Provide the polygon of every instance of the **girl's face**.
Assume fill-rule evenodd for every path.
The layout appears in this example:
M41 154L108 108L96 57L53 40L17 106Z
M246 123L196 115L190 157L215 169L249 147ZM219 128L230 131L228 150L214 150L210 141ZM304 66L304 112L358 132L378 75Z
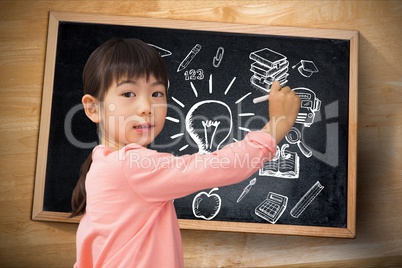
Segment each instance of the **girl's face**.
M162 131L167 113L167 102L166 89L163 83L157 81L153 75L150 75L148 80L144 76L137 79L124 79L113 84L108 90L101 106L100 125L102 133L102 144L111 148L120 149L130 143L135 143L146 146L152 142L158 134Z

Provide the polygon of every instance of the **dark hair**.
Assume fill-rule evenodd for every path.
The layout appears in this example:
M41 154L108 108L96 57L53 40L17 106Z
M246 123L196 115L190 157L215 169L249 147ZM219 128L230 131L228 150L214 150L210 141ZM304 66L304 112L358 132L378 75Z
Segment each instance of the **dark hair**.
M155 79L163 83L167 89L168 82L166 65L156 50L142 41L134 38L127 39L115 38L105 42L100 46L91 54L86 63L83 72L83 88L84 94L89 94L101 101L103 101L108 89L111 87L114 82L118 82L122 79L144 77L148 80L150 75L154 75ZM70 218L81 215L85 212L86 206L86 199L85 180L92 162L92 154L90 154L82 166L80 172L80 176L76 186L73 191L71 204L73 209Z

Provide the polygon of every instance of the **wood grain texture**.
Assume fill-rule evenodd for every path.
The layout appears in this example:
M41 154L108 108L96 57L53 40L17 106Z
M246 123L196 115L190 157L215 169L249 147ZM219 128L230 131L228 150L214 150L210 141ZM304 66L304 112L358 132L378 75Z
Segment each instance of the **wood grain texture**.
M182 230L186 267L375 267L395 267L402 264L402 217L400 210L402 199L402 51L402 1L392 1L202 1L198 0L182 1L175 0L123 1L32 1L0 1L0 158L0 267L72 267L75 257L75 238L76 224L31 221L33 191L38 139L49 11L91 13L96 14L251 24L306 27L330 29L356 30L360 31L359 46L358 138L357 177L357 238L352 240L346 239L322 238Z

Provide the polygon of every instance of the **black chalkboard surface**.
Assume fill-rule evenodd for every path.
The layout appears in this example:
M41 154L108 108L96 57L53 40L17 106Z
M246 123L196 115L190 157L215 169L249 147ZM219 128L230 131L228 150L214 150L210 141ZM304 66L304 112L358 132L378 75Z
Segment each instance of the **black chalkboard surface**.
M169 107L165 128L149 148L178 155L210 152L241 139L250 131L260 129L267 121L267 102L254 103L252 99L269 94L269 89L274 80L291 87L302 100L300 112L294 126L277 148L277 155L260 170L242 183L224 187L204 190L174 201L182 228L305 235L345 237L355 237L355 187L357 100L357 32L349 31L325 30L225 24L59 13L50 13L49 31L33 214L34 220L67 221L76 222L80 219L67 219L72 191L78 178L80 166L97 143L96 126L86 118L81 104L82 90L81 76L84 65L91 51L112 37L139 38L158 50L168 66L169 80L168 99Z

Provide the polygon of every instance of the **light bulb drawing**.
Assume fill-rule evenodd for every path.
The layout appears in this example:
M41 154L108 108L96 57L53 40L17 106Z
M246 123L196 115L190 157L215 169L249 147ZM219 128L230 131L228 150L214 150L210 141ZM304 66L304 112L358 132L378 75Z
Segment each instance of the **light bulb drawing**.
M231 133L233 123L232 116L232 112L227 104L221 101L215 100L206 100L197 103L191 107L185 118L185 124L186 130L198 147L198 153L205 154L218 150L223 143L227 140ZM213 115L211 115L211 111L213 111Z
M235 142L240 141L234 137L232 111L230 107L227 103L217 100L222 93L225 97L229 92L236 81L236 77L232 78L225 90L213 90L212 79L212 74L209 74L208 87L207 92L214 97L196 101L201 97L194 83L190 81L190 90L193 91L195 103L182 118L179 114L175 117L169 116L165 118L172 123L182 124L184 119L184 125L185 131L177 133L173 133L170 137L172 140L177 139L184 139L188 142L178 149L178 153L194 147L199 153L204 154L210 153L221 148L224 143L229 143L229 137ZM185 111L190 107L190 103L185 103L178 97L171 96L172 101L177 105L177 109ZM252 97L252 92L247 92L233 103L238 106L247 99ZM255 113L237 113L238 119L237 123L241 121L240 118L255 117ZM250 132L250 129L238 125L237 128L243 132ZM190 140L186 140L189 135Z
M213 144L216 132L217 129L220 123L220 121L215 121L210 120L206 121L202 121L202 124L204 128L205 140L205 147L209 150L211 149ZM208 135L207 135L209 131L208 131L211 126L213 130L212 133L210 140L208 139Z

